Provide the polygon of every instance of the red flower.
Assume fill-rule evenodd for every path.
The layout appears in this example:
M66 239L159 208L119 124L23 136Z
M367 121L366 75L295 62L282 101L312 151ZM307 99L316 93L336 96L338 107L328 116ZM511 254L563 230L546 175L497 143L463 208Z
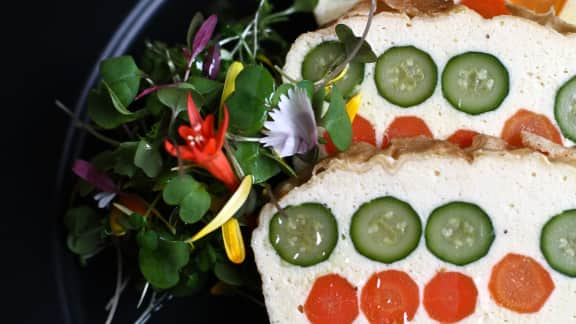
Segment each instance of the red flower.
M223 110L224 114L222 122L217 132L214 130L214 115L210 114L203 120L189 92L187 100L187 108L190 121L190 126L183 125L178 128L179 136L188 144L175 146L168 140L165 141L165 148L168 153L176 157L180 156L183 160L192 162L197 164L208 171L215 177L227 185L230 190L234 190L238 184L238 180L235 175L228 160L222 150L226 132L228 127L229 115L225 106Z

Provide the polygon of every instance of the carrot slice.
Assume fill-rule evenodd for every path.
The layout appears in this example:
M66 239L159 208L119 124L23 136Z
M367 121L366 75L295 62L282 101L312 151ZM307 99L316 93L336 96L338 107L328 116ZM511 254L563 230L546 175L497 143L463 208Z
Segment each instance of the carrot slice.
M501 133L501 138L508 142L511 146L521 147L523 146L522 141L521 132L526 131L546 138L558 144L562 144L562 138L560 133L554 125L546 116L529 111L524 109L520 109L511 117L506 121Z
M498 263L493 267L489 283L489 290L492 297L496 303L510 310L520 313L533 313L538 312L545 303L555 287L550 275L539 263L530 257L517 254L509 253Z
M393 138L403 138L421 136L432 138L433 136L431 132L426 123L421 119L417 117L413 116L402 116L394 119L392 123L388 127L384 135L382 146L383 148L387 147L390 142Z
M402 271L390 270L386 270L372 275L363 288L361 294L361 308L370 323L402 323L412 320L416 312L419 305L419 290L417 285L409 275Z
M352 143L365 142L370 144L375 145L375 131L372 125L365 119L358 115L356 115L352 124ZM324 137L327 141L325 149L328 154L332 154L338 151L338 150L334 145L328 133L325 133Z
M461 129L455 132L450 136L446 140L457 145L462 148L466 148L471 146L473 142L474 137L479 133L471 130Z
M446 323L450 323L460 321L474 312L476 307L478 292L473 280L470 277L458 272L438 272L426 286L424 290L423 304L430 317L435 320Z
M490 18L495 16L502 15L510 14L510 11L506 8L505 4L505 0L462 0L461 3L476 11L481 15L486 18Z
M344 278L336 274L329 274L321 277L317 278L308 296L304 306L304 311L308 319L315 324L327 324L331 323L338 324L352 323L359 313L356 289Z

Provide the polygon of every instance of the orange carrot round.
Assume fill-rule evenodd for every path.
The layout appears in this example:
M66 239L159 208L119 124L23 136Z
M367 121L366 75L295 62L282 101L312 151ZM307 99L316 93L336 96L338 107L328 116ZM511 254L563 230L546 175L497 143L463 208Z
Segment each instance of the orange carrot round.
M352 124L352 143L365 142L370 144L375 145L375 131L372 125L365 119L358 115L356 115ZM334 145L327 132L324 137L327 141L325 149L328 154L332 154L338 151L338 150Z
M472 314L475 310L477 300L478 292L473 280L470 277L458 272L438 272L426 286L424 290L423 304L430 317L435 320L446 323L451 323L459 321Z
M457 145L462 148L466 148L471 146L473 142L474 137L479 133L471 130L461 129L455 132L450 136L446 140Z
M546 116L529 111L524 109L520 109L511 117L506 121L501 134L501 138L508 142L511 146L521 147L523 146L522 142L521 133L523 131L529 132L546 138L558 144L562 144L562 138L559 131L554 125Z
M361 308L364 314L371 323L401 323L412 320L416 312L419 305L419 290L417 285L407 273L401 271L391 270L387 270L372 275L363 288L361 294Z
M330 274L317 278L310 292L304 305L304 311L308 319L314 324L344 324L351 323L355 320L359 313L356 289L344 278L336 274Z
M462 0L461 4L465 5L474 10L484 17L486 18L490 18L495 16L502 15L510 14L510 11L506 8L505 4L505 0Z
M393 138L403 138L421 136L432 138L433 136L425 121L420 118L413 116L402 116L394 119L387 129L384 135L382 146L383 148L387 147L390 142Z
M498 263L493 267L489 283L489 290L492 297L496 303L510 310L520 313L534 313L539 311L553 291L555 286L549 273L536 261L530 257L517 254L509 253Z

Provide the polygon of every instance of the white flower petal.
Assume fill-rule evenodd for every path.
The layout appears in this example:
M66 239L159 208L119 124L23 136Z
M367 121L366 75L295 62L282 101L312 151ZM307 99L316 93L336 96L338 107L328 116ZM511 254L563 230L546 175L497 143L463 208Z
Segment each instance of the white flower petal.
M281 157L290 156L299 153L304 153L315 147L318 143L318 133L315 118L310 99L303 88L289 89L287 95L281 96L278 108L268 113L272 120L264 122L264 126L267 130L264 131L265 137L259 141L268 147L272 147L277 150Z

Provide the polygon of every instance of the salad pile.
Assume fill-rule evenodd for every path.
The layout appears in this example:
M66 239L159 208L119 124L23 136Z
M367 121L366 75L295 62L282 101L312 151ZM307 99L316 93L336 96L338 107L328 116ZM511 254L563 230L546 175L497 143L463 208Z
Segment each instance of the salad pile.
M101 142L103 149L74 162L73 171L77 179L64 220L67 231L67 245L83 264L89 266L90 259L105 249L116 249L118 278L107 321L112 322L123 289L132 283L141 293L140 303L149 299L151 304L140 317L146 319L153 309L168 298L225 290L257 295L260 284L251 253L247 247L260 207L267 202L275 202L273 187L283 182L296 180L321 158L320 144L330 141L337 150L346 150L352 141L351 118L360 103L354 92L340 90L349 65L375 61L375 56L363 38L343 25L337 27L339 39L336 44L344 50L315 80L294 81L283 75L279 67L289 44L275 28L276 24L287 21L293 15L311 12L316 5L315 0L296 0L287 7L277 9L277 5L267 0L261 0L253 16L245 22L220 22L217 15L194 15L182 44L169 45L159 41L148 41L142 57L120 56L100 62L101 81L90 93L86 103L90 122L75 121L78 126ZM136 277L124 270L130 264L138 270Z

